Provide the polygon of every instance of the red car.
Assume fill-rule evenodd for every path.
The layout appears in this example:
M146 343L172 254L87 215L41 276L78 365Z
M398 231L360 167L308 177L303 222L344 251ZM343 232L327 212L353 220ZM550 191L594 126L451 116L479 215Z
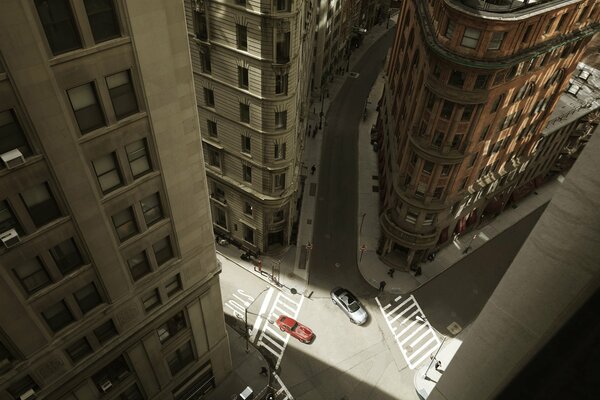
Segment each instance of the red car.
M301 324L295 320L286 316L282 315L277 319L276 323L282 331L289 333L292 336L304 343L310 343L314 339L314 335L313 331L309 328Z

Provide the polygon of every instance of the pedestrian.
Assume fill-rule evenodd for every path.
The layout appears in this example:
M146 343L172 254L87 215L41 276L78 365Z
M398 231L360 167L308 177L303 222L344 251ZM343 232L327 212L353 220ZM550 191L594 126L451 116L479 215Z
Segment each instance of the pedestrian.
M383 292L386 285L386 282L385 281L381 281L379 285L379 291L380 293Z
M390 268L388 271L388 274L392 279L395 271L395 269L394 268Z
M420 276L422 273L421 267L419 266L418 265L415 271L415 276Z
M435 365L435 368L438 372L441 368L441 361L437 361Z
M316 166L313 164L311 168L311 175L315 175L314 174L316 170Z
M262 366L259 374L261 375L268 376L268 371L266 367Z

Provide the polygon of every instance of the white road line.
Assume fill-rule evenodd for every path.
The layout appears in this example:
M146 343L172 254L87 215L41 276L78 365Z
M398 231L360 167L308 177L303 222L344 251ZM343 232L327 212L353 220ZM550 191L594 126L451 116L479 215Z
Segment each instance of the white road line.
M386 318L390 316L392 314L397 310L405 305L405 304L411 300L410 296L408 299L407 299L403 302L397 306L391 311L386 314Z
M420 331L424 326L425 325L420 325L418 328L405 338L398 344L403 345ZM397 338L401 336L406 330L406 329L396 336ZM408 326L412 326L415 324L412 324Z
M261 341L264 339L268 339L269 343L270 342L276 347L280 350L283 351L284 349L285 348L270 336L268 335L264 335L261 339ZM262 343L264 343L263 341Z
M262 323L262 316L266 310L271 299L274 290L271 286L267 292L264 299L255 322L252 328L249 341L254 342L255 337Z
M286 396L284 399L281 400L285 400L288 399L293 400L293 398L291 394L283 383L282 381L276 372L273 371L272 374L275 378L281 388L280 389L276 394L278 395L282 392L283 392L287 395Z

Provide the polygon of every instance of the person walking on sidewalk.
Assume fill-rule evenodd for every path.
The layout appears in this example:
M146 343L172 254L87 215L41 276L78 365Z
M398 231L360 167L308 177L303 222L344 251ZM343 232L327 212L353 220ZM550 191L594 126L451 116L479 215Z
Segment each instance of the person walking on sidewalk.
M395 272L395 269L394 268L390 268L388 271L388 274L392 279Z
M379 285L379 291L380 293L383 292L386 285L386 282L385 281L381 281Z
M267 377L268 375L268 371L266 367L262 366L260 371L259 374L259 375L263 375Z

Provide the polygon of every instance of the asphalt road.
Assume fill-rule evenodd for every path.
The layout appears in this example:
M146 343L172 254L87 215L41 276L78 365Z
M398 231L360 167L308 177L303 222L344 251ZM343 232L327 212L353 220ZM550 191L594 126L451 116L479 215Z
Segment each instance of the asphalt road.
M375 292L362 278L358 270L356 257L357 239L356 217L357 213L358 155L358 127L365 103L376 78L384 66L383 61L393 40L394 29L390 29L379 41L372 45L355 67L354 71L360 74L357 79L347 78L329 109L323 131L319 133L324 135L322 147L319 175L318 199L315 214L315 224L313 232L313 248L311 256L310 285L328 292L334 286L346 286L360 296L373 296Z

